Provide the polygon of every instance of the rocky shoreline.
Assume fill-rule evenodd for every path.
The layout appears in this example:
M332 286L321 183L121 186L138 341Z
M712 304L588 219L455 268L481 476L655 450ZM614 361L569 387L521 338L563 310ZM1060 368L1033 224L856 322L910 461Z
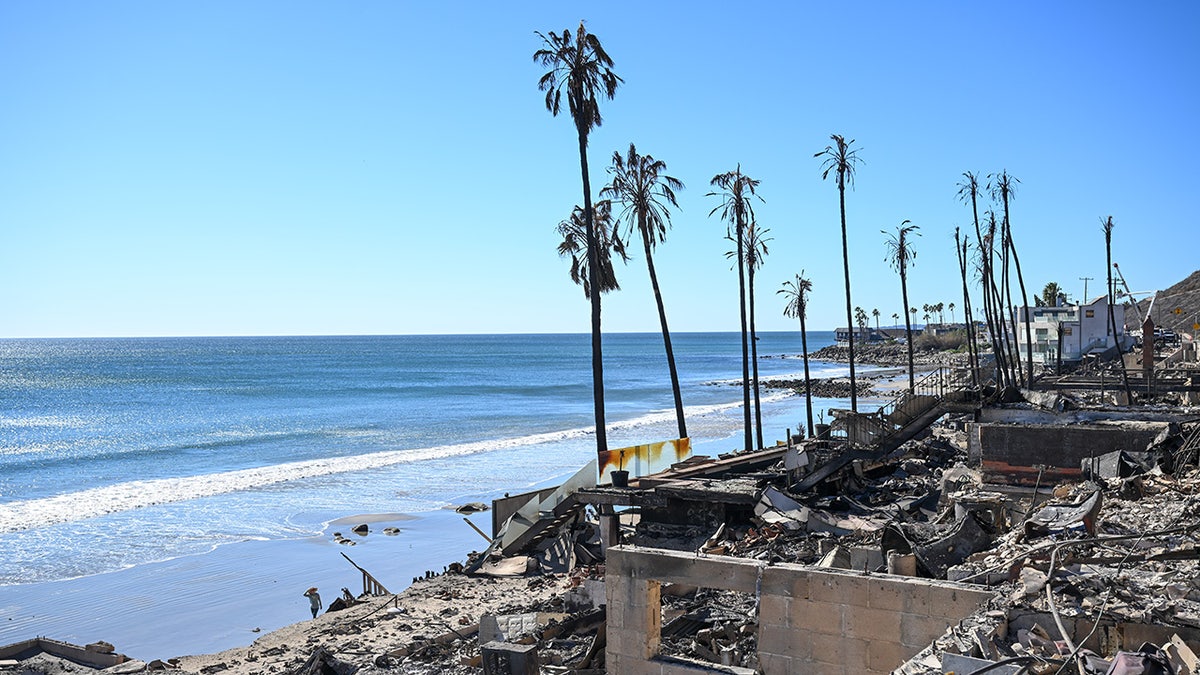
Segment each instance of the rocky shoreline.
M890 366L907 367L908 363L907 349L903 343L888 343L884 344L860 344L855 346L855 359L856 363ZM966 366L968 357L965 352L930 350L915 350L914 355L914 364L921 366ZM837 362L849 362L849 348L841 345L830 345L810 354L810 359Z

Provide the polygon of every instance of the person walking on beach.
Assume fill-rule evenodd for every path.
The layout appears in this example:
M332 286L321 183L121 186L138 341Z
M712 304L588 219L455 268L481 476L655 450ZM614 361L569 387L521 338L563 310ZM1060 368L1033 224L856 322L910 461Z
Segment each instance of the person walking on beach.
M322 607L322 602L316 587L311 587L303 594L310 600L310 608L314 619L316 618L319 611Z

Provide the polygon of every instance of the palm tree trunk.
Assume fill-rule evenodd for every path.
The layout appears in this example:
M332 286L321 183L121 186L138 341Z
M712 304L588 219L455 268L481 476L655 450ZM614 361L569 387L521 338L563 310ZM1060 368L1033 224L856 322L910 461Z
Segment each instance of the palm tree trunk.
M857 397L855 373L854 325L852 310L850 278L845 206L844 197L844 179L840 176L838 182L844 269L845 288L847 323L847 327L850 334L849 339L849 369L851 408L853 412L857 412Z
M1016 314L1012 299L1011 282L1009 271L1009 258L1012 251L1009 225L1006 217L1002 227L1003 253L1002 282L1003 306L1008 316L1005 324L1006 336L1011 329L1011 337L1007 342L1013 367L1013 375L1012 380L1014 385L1019 385L1022 378L1022 366L1019 347L1017 340Z
M1027 342L1026 361L1028 368L1027 388L1032 389L1034 381L1033 350L1031 325L1030 324L1032 318L1027 310L1026 292L1018 256L1014 245L1012 247L1014 262L1016 268L1019 285L1023 301L1022 306L1025 310L1024 313L1026 341Z
M985 251L978 214L976 196L973 191L971 195L974 226L979 244L982 270L981 286L985 319L992 347L998 381L1002 387L1004 379L1004 362L999 345L997 330L998 326L993 317L993 311L991 297L991 292L994 287L994 283L992 279L991 264L992 253L990 245Z
M742 359L742 378L744 418L744 450L750 450L753 446L751 415L750 386L749 359L747 337L747 314L743 241L744 235L743 215L738 212L736 228L739 294Z
M597 452L606 452L608 448L606 436L601 329L601 295L597 278L599 266L599 255L594 223L587 158L587 136L581 129L578 135L587 235L591 313L593 394L597 447Z
M677 420L679 438L687 438L686 426L680 388L664 304L662 299L652 255L652 250L645 225L641 221L639 229L642 235L648 270L657 307L672 387ZM644 215L639 215L639 220L644 222Z
M915 380L914 353L910 319L907 312L905 316L906 322L906 336L909 377L909 390L910 394L914 392ZM905 306L908 306L906 280L906 272L903 261L901 263L901 273L902 297Z
M978 386L977 373L979 367L978 363L977 346L975 338L971 309L971 304L969 292L966 241L960 242L956 227L956 251L958 258L962 283L964 319L968 344L968 360L971 370L971 378L972 386Z
M760 449L764 446L763 438L761 408L757 358L757 341L755 323L754 278L755 274L753 265L747 265L750 339L752 371L754 403L755 410L754 415L756 438L757 443L756 448Z
M807 425L807 437L812 438L814 434L813 414L811 388L811 383L809 369L809 356L807 347L805 317L806 309L802 303L800 309L800 319L802 343L802 350L804 367Z

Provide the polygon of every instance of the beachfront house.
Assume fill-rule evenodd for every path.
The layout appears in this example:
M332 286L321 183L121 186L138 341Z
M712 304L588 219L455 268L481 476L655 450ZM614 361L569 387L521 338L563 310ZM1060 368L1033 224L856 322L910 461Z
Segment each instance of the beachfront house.
M1026 325L1028 321L1033 345L1032 359L1036 364L1051 365L1061 361L1065 363L1075 363L1090 355L1100 355L1112 349L1117 343L1109 324L1107 296L1101 296L1086 304L1037 307L1020 307L1018 316L1022 318L1015 331L1022 359L1027 354ZM1132 339L1124 331L1125 304L1114 304L1113 309L1122 350L1132 344Z

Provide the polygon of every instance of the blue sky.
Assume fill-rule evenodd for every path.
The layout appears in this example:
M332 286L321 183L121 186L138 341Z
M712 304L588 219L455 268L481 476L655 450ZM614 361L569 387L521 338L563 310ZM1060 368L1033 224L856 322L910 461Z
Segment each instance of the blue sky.
M214 335L587 332L589 308L556 252L556 226L582 198L576 144L570 119L546 113L531 55L541 44L534 32L574 28L582 17L603 42L624 81L590 140L591 183L602 186L612 153L634 142L686 183L668 240L655 256L673 330L737 330L736 280L708 186L711 176L737 167L761 181L758 219L773 238L759 281L759 328L792 330L774 290L803 268L814 283L809 326L825 330L845 322L837 194L813 157L835 132L855 139L864 162L847 200L854 304L889 316L901 308L898 278L884 263L884 231L909 218L921 227L909 304L962 302L951 236L956 225L973 230L969 209L954 198L961 172L1007 170L1022 181L1011 209L1014 235L1031 295L1055 280L1074 297L1104 289L1102 216L1115 218L1114 256L1136 292L1165 288L1199 268L1193 194L1200 181L1200 4L1192 2L764 3L731 9L729 3L105 2L0 2L0 336ZM622 290L604 297L607 331L658 330L641 250L620 275Z

